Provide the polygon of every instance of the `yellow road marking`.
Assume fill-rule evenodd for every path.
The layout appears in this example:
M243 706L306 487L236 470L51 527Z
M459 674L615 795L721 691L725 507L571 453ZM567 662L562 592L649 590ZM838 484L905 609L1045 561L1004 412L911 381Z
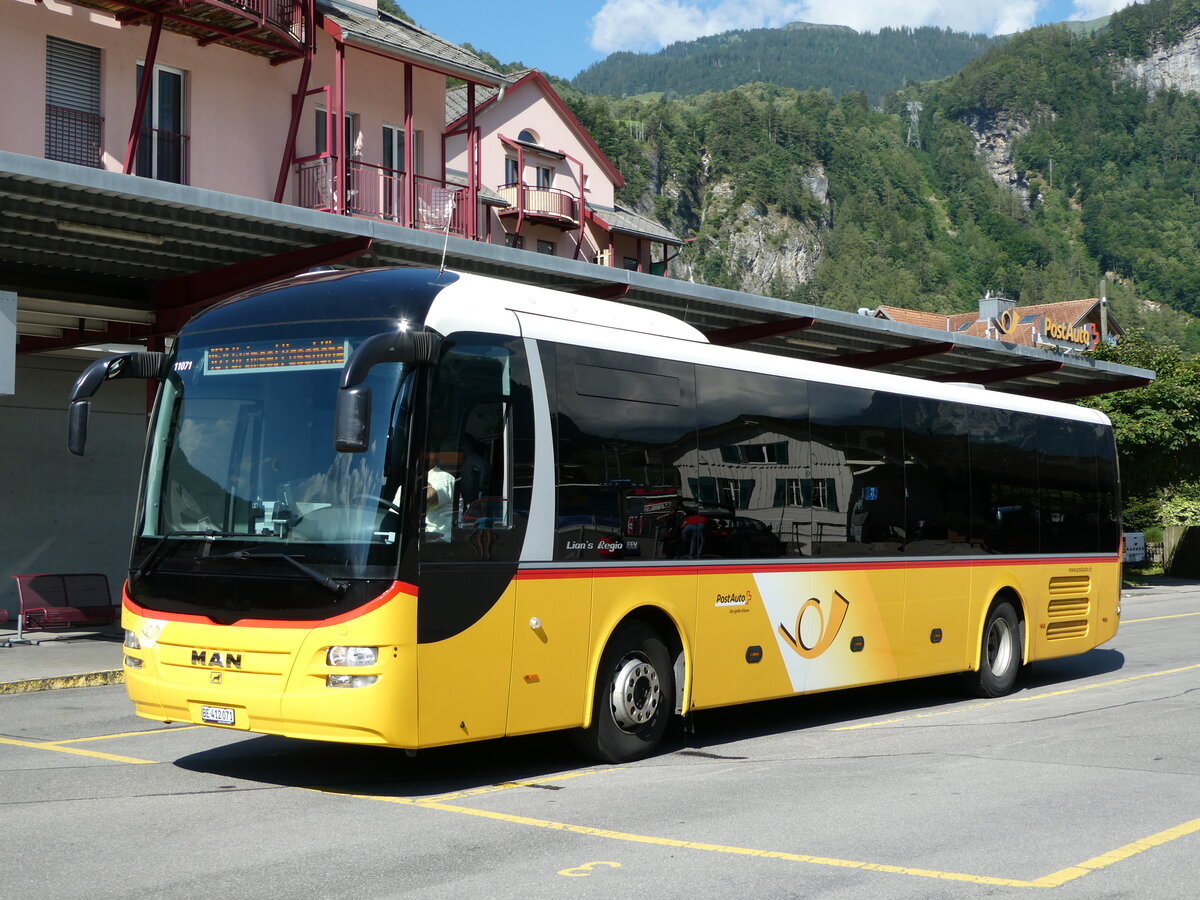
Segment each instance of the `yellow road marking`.
M1199 616L1200 612L1190 612L1192 613L1177 614L1137 619L1121 619L1119 624L1123 625L1157 621L1184 617Z
M615 767L606 770L592 769L579 772L561 774L552 778L545 778L534 781L521 781L505 782L493 785L422 798L416 802L424 803L441 802L505 791L520 787L533 787L593 775L602 774L607 771L616 771Z
M1039 887L1056 887L1095 871L1107 867L1153 848L1200 831L1200 819L1194 819L1185 823L1131 843L1106 853L1038 879L1033 884Z
M0 744L43 750L47 750L105 760L133 764L154 764L156 761L103 753L79 749L74 747L62 746L57 742L31 742L12 739L0 738Z
M850 731L902 723L922 719L956 714L986 708L1000 704L1026 702L1040 700L1148 679L1200 669L1200 663L1187 666L1125 677L1101 682L1035 694L1015 696L959 706L946 710L921 713L847 726L840 726L828 730L834 731Z
M1017 696L1005 698L1001 702L1007 703L1014 702L1024 702L1043 699L1127 683L1200 669L1200 663L1192 665L1154 672L1140 674L1112 680L1028 696Z
M86 742L106 740L155 734L159 734L187 730L198 730L207 726L191 725L193 726L177 726L165 728L143 730L94 736L50 742L57 745L62 745Z
M598 861L591 862L575 867L559 870L557 874L567 877L589 877L597 867L617 868L621 868L621 863L612 861Z
M1035 888L1054 888L1153 848L1200 831L1200 819L1193 820L1034 880L1007 878L885 864L660 837L611 830L449 804L438 800L361 794L321 788L309 788L315 792L336 794L418 807L520 825L646 845L752 857L935 879L1000 886ZM509 782L490 787L501 790L545 782ZM489 788L480 788L476 793L487 793ZM578 774L597 774L600 769Z

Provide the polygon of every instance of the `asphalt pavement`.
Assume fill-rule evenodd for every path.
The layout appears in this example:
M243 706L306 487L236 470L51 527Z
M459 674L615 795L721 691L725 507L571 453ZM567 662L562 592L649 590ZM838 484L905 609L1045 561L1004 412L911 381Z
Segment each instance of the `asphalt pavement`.
M121 629L115 628L92 632L79 631L59 632L36 631L24 633L26 643L18 643L12 618L0 630L0 694L20 693L50 689L123 683ZM1197 581L1150 576L1142 584L1127 586L1122 593L1125 598L1149 599L1158 594L1166 594L1183 587L1199 585Z

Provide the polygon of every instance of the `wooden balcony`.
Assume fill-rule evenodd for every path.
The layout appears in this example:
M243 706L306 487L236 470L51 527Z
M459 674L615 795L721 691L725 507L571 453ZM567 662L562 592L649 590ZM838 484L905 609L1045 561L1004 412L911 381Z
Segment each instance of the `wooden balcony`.
M122 25L150 24L156 15L162 15L163 29L193 39L202 46L217 44L268 58L274 65L304 56L306 20L304 0L197 0L176 4L165 4L158 0L67 0L75 5L112 14Z
M451 235L469 238L467 210L469 195L465 186L418 175L412 179L412 203L409 199L405 172L349 159L346 168L346 190L343 197L337 186L337 157L327 155L307 158L297 162L298 206L366 218L381 219L412 228L437 232L448 230Z
M546 187L533 187L516 184L508 184L499 188L498 192L510 205L498 213L502 218L523 216L527 220L568 230L579 226L578 199L570 193L561 189Z

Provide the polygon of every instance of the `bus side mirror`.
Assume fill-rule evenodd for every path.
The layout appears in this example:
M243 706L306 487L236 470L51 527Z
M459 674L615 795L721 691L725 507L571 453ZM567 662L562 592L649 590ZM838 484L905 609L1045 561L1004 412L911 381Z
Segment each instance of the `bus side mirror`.
M340 452L364 452L367 448L370 433L371 391L369 387L359 386L340 388L336 397L335 416L335 449Z
M436 362L440 351L441 337L432 332L391 331L375 335L365 340L354 350L344 366L335 407L335 426L334 447L339 452L364 452L369 445L371 393L369 388L362 385L373 366L386 362L425 365Z
M170 371L169 358L166 353L150 351L137 351L97 359L87 367L74 384L70 396L67 444L72 455L83 456L86 441L91 403L90 399L105 381L123 378L164 379Z

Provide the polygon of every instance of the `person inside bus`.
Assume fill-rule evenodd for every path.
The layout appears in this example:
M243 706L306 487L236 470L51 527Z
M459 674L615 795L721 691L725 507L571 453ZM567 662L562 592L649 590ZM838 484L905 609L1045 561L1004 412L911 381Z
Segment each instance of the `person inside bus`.
M451 539L455 479L453 475L441 468L439 460L435 454L431 467L427 472L425 496L426 500L425 521L425 538L448 543Z

